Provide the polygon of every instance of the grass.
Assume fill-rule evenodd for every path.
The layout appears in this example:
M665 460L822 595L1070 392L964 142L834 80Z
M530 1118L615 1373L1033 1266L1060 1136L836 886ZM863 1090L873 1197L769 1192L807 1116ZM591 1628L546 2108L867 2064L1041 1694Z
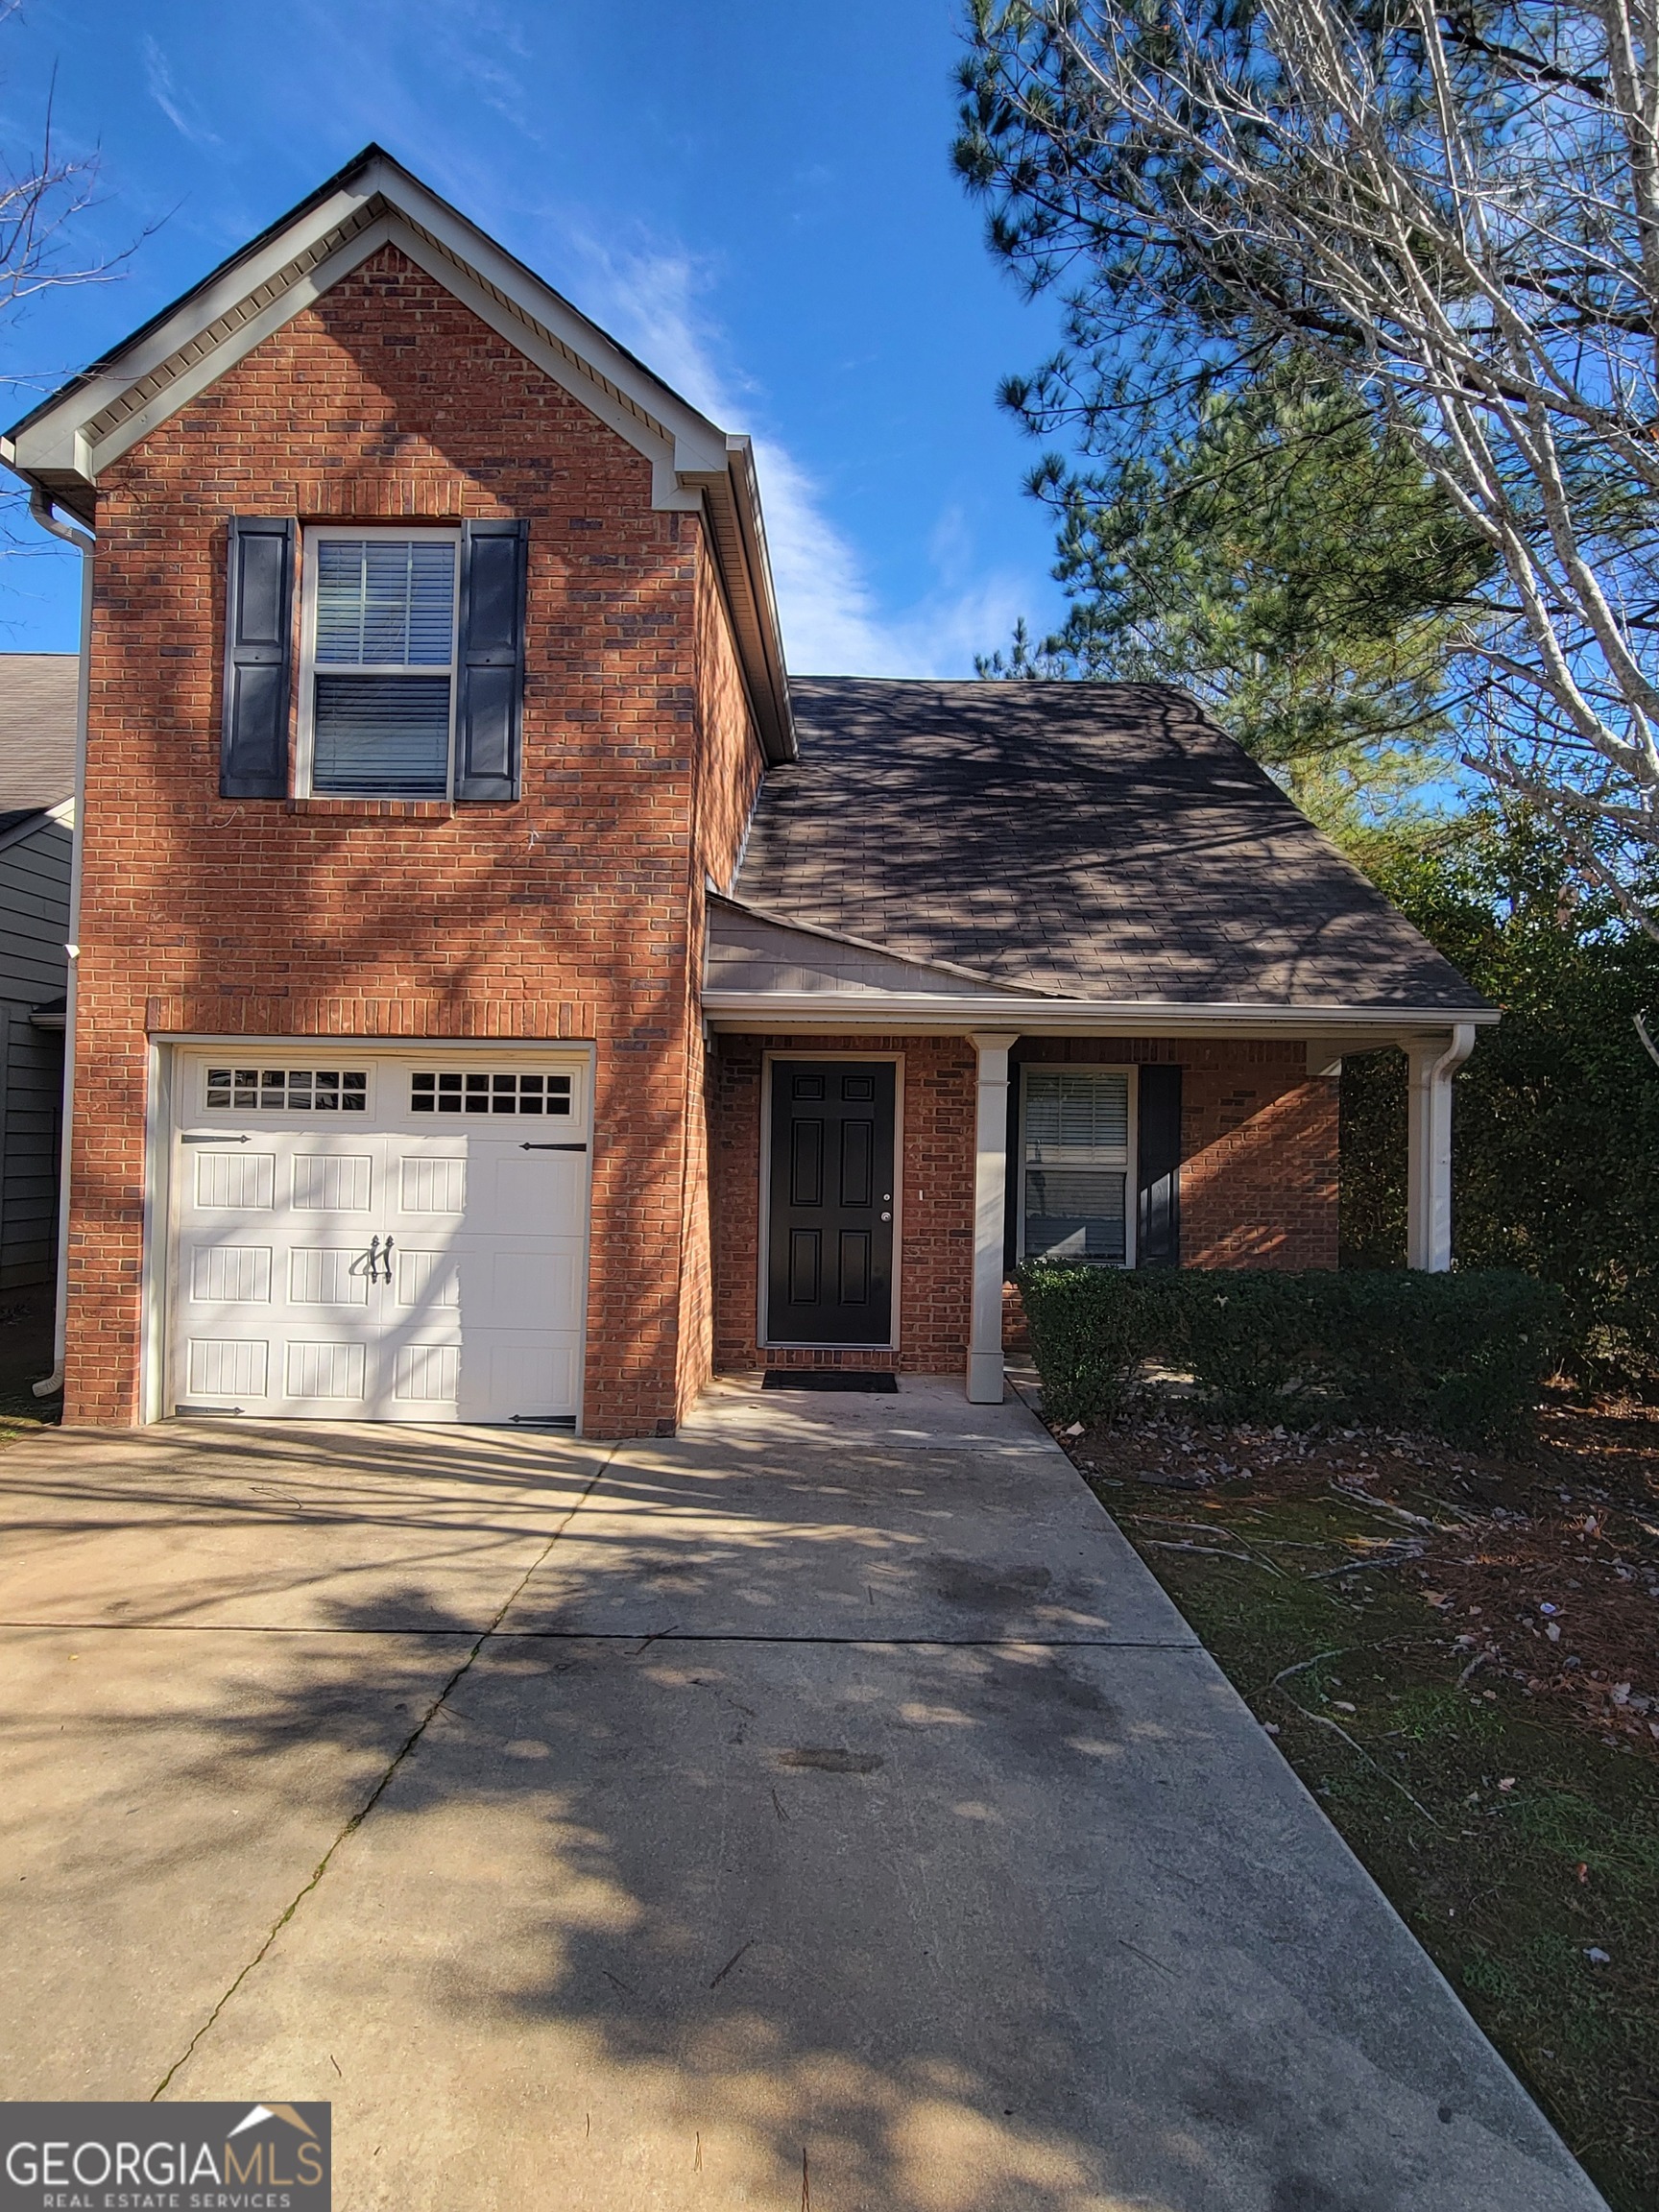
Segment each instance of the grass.
M45 1401L34 1397L32 1383L52 1366L53 1295L50 1286L31 1287L0 1296L0 1449L60 1420L62 1402L60 1395Z
M1613 1460L1546 1455L1528 1465L1479 1462L1442 1447L1353 1437L1318 1445L1163 1422L1064 1438L1100 1496L1308 1786L1619 2212L1649 2212L1659 2194L1659 1752L1645 1689L1659 1692L1656 1519L1651 1451Z
M0 1385L0 1450L43 1427L58 1425L60 1419L62 1401L60 1396L44 1402L35 1398L29 1385L25 1383L14 1386Z

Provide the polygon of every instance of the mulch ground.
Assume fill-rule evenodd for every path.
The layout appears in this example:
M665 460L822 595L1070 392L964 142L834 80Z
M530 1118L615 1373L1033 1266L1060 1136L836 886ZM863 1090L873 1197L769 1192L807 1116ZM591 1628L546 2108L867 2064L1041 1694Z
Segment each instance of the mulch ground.
M1523 1455L1475 1454L1419 1438L1355 1433L1310 1437L1280 1430L1222 1429L1184 1420L1178 1407L1107 1431L1059 1437L1087 1475L1190 1493L1200 1513L1204 1492L1287 1499L1332 1494L1377 1510L1377 1534L1352 1539L1353 1576L1386 1574L1414 1585L1469 1653L1470 1678L1506 1676L1525 1696L1547 1701L1599 1737L1659 1758L1659 1408L1625 1406L1578 1407L1563 1400L1544 1409L1538 1445ZM1176 1550L1209 1543L1201 1524L1185 1536L1143 1541ZM1346 1581L1349 1570L1323 1570Z

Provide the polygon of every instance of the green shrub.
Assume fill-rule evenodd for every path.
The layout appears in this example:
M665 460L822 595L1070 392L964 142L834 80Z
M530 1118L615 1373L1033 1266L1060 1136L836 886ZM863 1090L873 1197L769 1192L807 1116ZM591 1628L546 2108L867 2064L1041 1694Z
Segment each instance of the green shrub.
M1208 1271L1184 1274L1174 1307L1175 1327L1166 1356L1191 1370L1196 1383L1219 1417L1236 1420L1303 1421L1338 1416L1339 1400L1325 1345L1329 1331L1319 1289L1321 1277L1270 1271Z
M1633 1016L1659 1013L1659 945L1575 880L1567 856L1531 819L1500 822L1479 812L1446 824L1424 845L1377 833L1356 854L1376 882L1469 980L1505 1010L1501 1025L1485 1031L1455 1085L1453 1155L1454 1250L1459 1270L1513 1268L1561 1286L1565 1302L1560 1361L1579 1385L1659 1398L1659 1206L1654 1205L1653 1162L1659 1151L1659 1076L1635 1029ZM1344 1059L1341 1081L1341 1242L1343 1267L1399 1268L1406 1255L1407 1072L1404 1053L1394 1048Z
M1095 1266L1027 1262L1017 1271L1043 1390L1046 1418L1058 1425L1110 1421L1120 1416L1144 1361L1161 1350L1170 1332L1162 1289L1176 1279L1166 1270L1139 1275Z
M1148 1358L1190 1370L1206 1409L1222 1419L1374 1427L1439 1433L1458 1441L1518 1442L1529 1432L1542 1382L1552 1369L1562 1330L1562 1298L1555 1286L1508 1269L1432 1275L1418 1272L1126 1271L1041 1262L1021 1268L1019 1278L1049 1419L1059 1424L1117 1418Z

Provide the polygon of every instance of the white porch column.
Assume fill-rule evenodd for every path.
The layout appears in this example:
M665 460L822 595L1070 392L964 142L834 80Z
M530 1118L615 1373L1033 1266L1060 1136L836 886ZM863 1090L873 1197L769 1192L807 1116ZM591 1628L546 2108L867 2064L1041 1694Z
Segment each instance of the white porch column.
M1000 1404L1004 1395L1002 1310L1009 1051L1019 1033L972 1033L978 1056L977 1084L974 1252L967 1396L972 1403Z
M1476 1032L1473 1023L1456 1023L1448 1039L1407 1042L1408 1100L1407 1266L1434 1273L1450 1269L1452 1251L1452 1078L1473 1049Z

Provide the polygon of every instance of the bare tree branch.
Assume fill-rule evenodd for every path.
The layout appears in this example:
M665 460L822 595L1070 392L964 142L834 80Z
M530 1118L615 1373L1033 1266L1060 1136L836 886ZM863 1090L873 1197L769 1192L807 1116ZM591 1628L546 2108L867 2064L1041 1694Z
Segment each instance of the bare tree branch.
M1487 726L1466 756L1482 776L1570 827L1584 867L1651 930L1659 917L1659 645L1652 615L1659 589L1659 14L1649 0L1278 0L1241 10L1224 0L974 0L958 165L994 203L993 241L1034 287L1068 281L1070 348L1021 397L1022 411L1107 445L1185 362L1221 385L1248 378L1243 360L1292 349L1323 358L1410 447L1501 560L1503 589L1469 611L1456 638L1462 683Z

